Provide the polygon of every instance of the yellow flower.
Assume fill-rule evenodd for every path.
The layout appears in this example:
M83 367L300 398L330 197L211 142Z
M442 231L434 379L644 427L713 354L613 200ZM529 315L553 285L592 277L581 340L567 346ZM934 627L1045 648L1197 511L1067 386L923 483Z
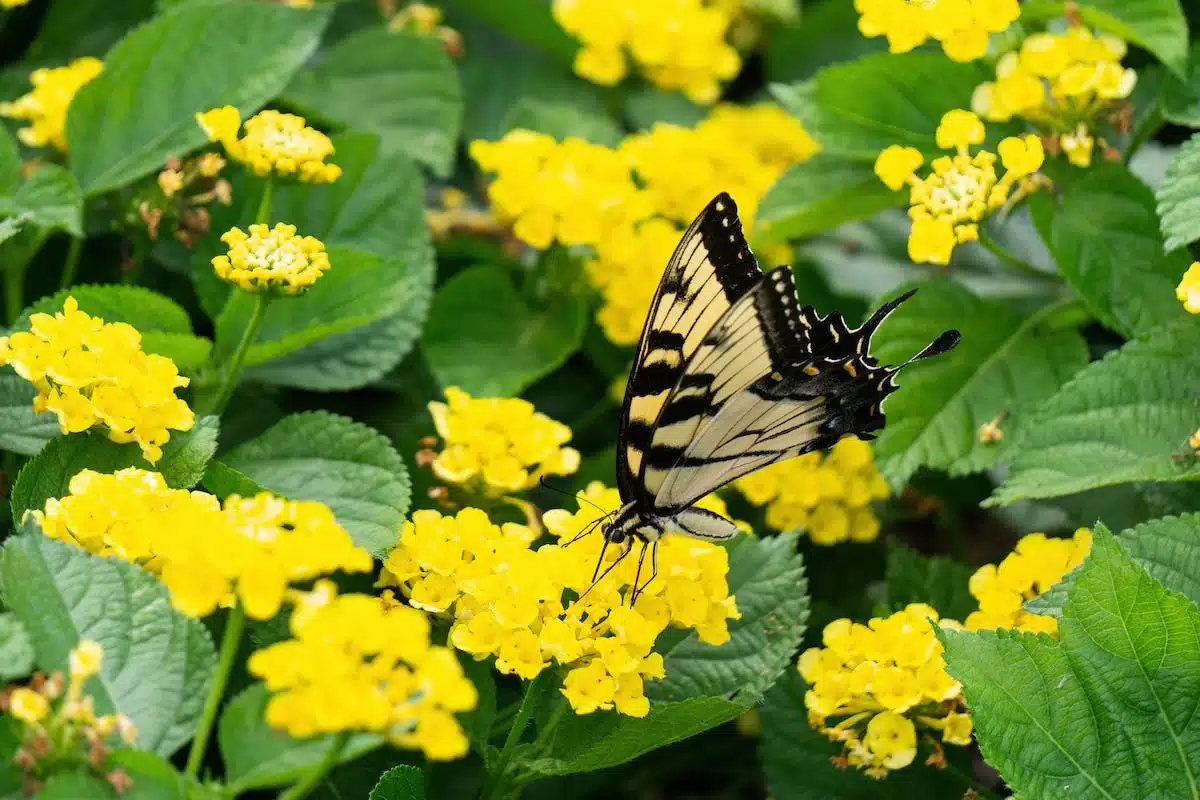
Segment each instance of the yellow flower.
M27 4L31 0L0 0L0 8L13 8Z
M823 647L810 648L802 654L797 668L809 686L804 699L811 725L831 740L842 743L848 763L876 779L912 763L916 752L917 727L941 731L943 742L965 746L970 743L970 719L963 704L961 686L946 672L940 644L935 637L934 626L958 627L952 620L939 620L937 611L925 604L912 604L885 618L872 618L866 626L842 618L827 625L822 634Z
M998 148L1006 173L999 178L995 168L996 155L985 150L970 155L969 146L983 141L986 132L976 113L954 109L944 115L936 132L938 147L955 149L955 155L934 158L929 176L922 178L914 172L921 163L911 149L891 146L882 151L876 161L875 171L882 181L895 191L905 183L911 184L909 214L913 221L908 244L909 258L918 263L948 264L955 245L978 238L978 222L1006 203L1015 184L1040 169L1045 154L1037 136L1009 137L1001 141ZM1022 191L1031 190L1036 184L1030 182Z
M29 77L34 90L12 102L0 102L0 116L29 122L30 126L19 130L16 135L24 143L32 147L52 146L60 151L66 152L65 127L69 106L80 88L101 73L104 64L94 57L81 57L62 67L35 69ZM9 7L20 4L5 0L2 4Z
M166 169L159 173L157 180L159 186L164 195L168 198L172 197L184 187L184 177L181 171L174 169Z
M1056 633L1057 625L1055 618L1030 613L1022 609L1023 603L1045 592L1083 561L1090 549L1092 536L1090 530L1080 527L1071 539L1048 538L1042 533L1032 533L1020 539L1014 551L998 565L988 564L978 569L970 579L969 590L979 603L979 609L968 616L964 623L967 630L1009 628L1033 632Z
M103 657L103 650L99 644L90 640L81 640L69 654L69 669L71 681L83 681L99 673Z
M741 57L725 40L733 18L733 9L719 3L707 3L702 0L662 0L653 4L633 0L555 0L552 7L556 21L584 44L575 58L574 69L578 75L601 85L614 85L627 74L627 55L653 84L664 90L680 90L696 103L707 104L716 100L720 93L720 83L733 77L741 68Z
M45 696L31 689L24 687L19 687L13 691L9 699L9 710L13 717L30 726L37 724L49 714L49 703Z
M220 142L230 157L245 164L257 175L264 176L271 174L294 177L303 182L326 183L336 180L341 174L341 167L325 161L336 152L327 135L307 126L303 117L266 109L242 123L239 110L229 105L195 115L197 122L211 141ZM244 134L239 140L238 133L244 126Z
M248 234L235 226L221 236L221 240L229 247L228 254L214 257L211 262L218 277L250 292L276 291L283 294L294 295L307 291L331 266L323 243L311 236L297 236L295 226L278 222L273 228L260 224L250 224Z
M1016 0L861 0L855 0L854 5L860 16L858 26L861 33L866 37L886 36L892 53L908 52L931 38L940 42L946 55L955 61L964 62L982 58L986 53L990 34L1002 32L1019 17L1020 9Z
M1185 273L1176 290L1177 299L1184 305L1185 310L1193 314L1200 314L1200 262L1193 262Z
M445 391L446 402L430 402L428 407L444 447L431 465L435 475L442 480L492 497L526 490L536 485L541 476L549 474L564 475L577 471L580 461L579 451L564 446L571 438L570 428L539 412L527 401L514 398L474 398L456 387L448 387Z
M870 542L877 538L880 528L878 519L870 507L870 502L889 497L889 487L876 468L870 444L854 437L846 437L836 443L826 454L811 453L787 460L736 481L733 485L754 505L767 505L766 520L768 525L782 531L804 529L814 544L831 545L846 541Z
M251 674L263 679L272 694L265 713L269 725L298 738L344 731L366 731L386 735L397 746L422 750L429 760L451 760L466 754L469 741L452 714L475 708L479 696L450 649L430 644L430 624L423 613L364 594L339 594L330 581L319 581L312 593L292 592L295 608L290 619L292 638L252 653L247 665Z
M604 546L600 532L584 537L569 547L551 543L531 550L534 535L525 525L496 525L480 510L467 507L451 518L432 511L415 511L385 563L380 585L399 587L413 605L419 605L418 592L431 579L448 588L440 596L439 610L453 620L448 642L479 660L496 655L496 669L529 680L553 663L568 668L562 691L578 714L608 709L630 716L643 716L650 711L643 680L664 677L663 658L652 649L658 634L668 626L692 628L705 643L720 644L729 639L728 620L739 616L726 581L728 562L724 548L668 535L659 544L657 577L647 585L632 609L626 601L637 574L637 555L622 560L593 587L593 574ZM595 507L614 510L619 503L618 492L592 483L575 513L555 508L542 516L547 532L560 540L571 540L600 517ZM605 562L610 565L618 558L617 547L605 549ZM725 508L713 497L702 505L723 514ZM639 579L639 585L648 584L648 566Z
M67 297L63 311L54 315L36 313L30 316L30 329L0 338L0 365L7 364L39 391L33 405L36 412L50 411L56 415L63 433L77 433L99 425L106 426L109 438L116 443L137 442L146 460L153 463L159 459L172 430L188 431L194 425L194 413L173 391L190 383L167 357L145 354L141 349L141 335L125 323L109 323L80 311L74 297Z

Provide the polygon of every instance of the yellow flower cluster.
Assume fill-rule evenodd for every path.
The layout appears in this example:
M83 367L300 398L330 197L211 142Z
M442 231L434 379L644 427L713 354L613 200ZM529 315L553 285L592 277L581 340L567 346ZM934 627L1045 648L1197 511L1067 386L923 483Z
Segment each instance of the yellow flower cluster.
M175 388L187 386L190 380L179 375L175 364L166 357L142 352L139 331L124 323L109 323L80 311L74 297L67 297L63 311L55 314L36 313L30 316L31 329L0 338L0 365L11 365L20 377L33 384L39 393L33 404L36 412L50 411L56 415L63 433L78 433L98 425L106 426L110 440L120 443L137 442L147 462L157 462L172 430L185 431L192 428L195 416L187 403L175 395Z
M210 494L168 488L160 474L128 467L110 475L84 470L70 480L68 497L48 499L44 509L29 512L46 535L103 555L113 555L156 571L170 592L173 605L188 616L201 617L239 601L252 619L268 619L278 612L289 584L306 581L339 570L363 572L371 570L374 562L368 553L355 545L327 507L320 503L288 501L265 492L251 498L229 495L223 506Z
M525 490L537 485L539 478L546 474L566 475L577 471L580 461L579 451L562 445L571 440L571 429L537 411L530 402L515 398L474 398L457 387L448 387L445 391L446 402L430 402L428 407L437 431L443 442L443 448L431 464L436 477L448 483L466 487L484 496L499 496Z
M641 717L650 710L643 681L664 676L663 657L651 649L659 633L669 626L695 629L701 641L716 645L729 640L727 620L739 616L726 582L728 563L724 548L671 535L659 541L658 574L630 608L625 601L637 575L637 553L632 553L609 571L623 548L612 545L604 554L603 579L592 585L604 542L598 531L571 544L548 544L532 549L535 533L521 524L494 525L481 510L468 508L449 518L432 511L417 511L402 532L400 542L385 562L381 584L399 586L413 606L453 617L449 643L479 659L495 656L497 670L531 680L553 662L568 668L562 692L578 715L614 707L620 714ZM582 495L579 511L551 510L542 517L547 532L566 543L595 522L603 512L620 506L617 492L593 482ZM701 505L723 514L721 502L712 497ZM648 559L639 580L644 584L649 579Z
M0 8L12 8L27 4L31 0L0 0Z
M29 122L30 126L19 130L16 135L24 143L32 147L52 146L60 151L66 152L65 125L69 107L79 89L102 72L104 63L94 57L81 57L62 67L36 69L29 75L33 90L15 101L0 103L0 116Z
M131 720L123 713L96 716L92 697L84 694L85 682L100 672L103 659L103 648L95 641L81 640L68 655L69 679L65 696L56 709L51 704L63 694L63 675L57 672L47 679L39 673L28 686L17 687L6 698L0 697L0 710L6 710L23 725L18 734L21 744L11 761L21 772L26 795L32 796L40 790L44 779L50 772L63 772L75 767L94 770L120 793L131 786L129 776L120 768L105 772L100 769L110 754L111 737L115 734L127 746L135 742L137 731Z
M893 145L882 151L875 162L875 172L889 188L897 192L907 184L911 186L909 214L913 222L908 242L908 255L914 262L947 265L955 245L978 239L978 223L988 214L1005 205L1016 182L1035 173L1043 164L1044 152L1040 138L1032 134L1005 138L998 145L999 158L1006 171L1002 178L996 174L996 155L983 149L971 156L969 147L984 142L985 128L978 116L971 111L953 110L943 116L935 135L939 148L956 151L953 156L943 156L931 161L931 173L922 179L915 172L924 162L924 157L916 148ZM1027 181L1022 184L1022 192L1035 184Z
M333 582L321 580L311 592L293 592L290 599L296 604L289 623L293 638L252 653L248 663L250 673L263 679L272 694L265 713L269 725L298 738L344 731L367 731L385 735L397 746L422 750L428 759L451 760L466 754L469 742L453 713L474 709L479 697L451 649L430 645L430 623L423 613L364 593L339 595Z
M868 542L876 539L880 530L880 523L869 503L889 497L889 486L875 467L872 449L868 443L853 437L846 437L837 442L827 454L815 452L787 460L739 479L733 484L753 505L767 505L766 523L779 531L805 530L815 545L832 545L845 541Z
M297 236L297 227L278 222L272 229L263 224L250 224L248 234L235 226L221 236L221 241L229 247L227 254L214 257L211 262L218 277L246 291L255 293L272 291L293 296L307 291L331 266L322 242L311 236Z
M245 121L243 137L238 138L239 130L243 127L240 113L233 106L224 106L196 115L196 120L210 140L221 143L229 157L246 164L256 175L265 176L271 174L295 177L304 182L329 183L341 176L341 167L325 161L336 152L333 144L325 134L306 126L304 118L272 110L265 110Z
M1029 613L1022 608L1023 603L1045 592L1081 563L1090 551L1092 534L1088 528L1077 529L1072 539L1051 538L1042 533L1032 533L1025 536L1017 543L1015 550L998 565L988 564L976 571L969 581L969 592L979 601L979 610L971 613L963 623L968 630L1008 628L1032 632L1057 633L1057 620L1052 617Z
M694 102L704 104L714 103L720 93L720 83L735 76L741 68L741 57L725 40L739 3L708 3L703 0L659 0L649 3L638 0L553 0L553 14L559 24L582 42L583 46L576 56L574 66L577 74L599 85L614 85L624 78L628 69L626 53L653 84L667 91L681 91Z
M926 604L911 604L886 618L873 618L865 625L838 618L823 629L823 647L810 648L802 654L797 667L810 688L804 697L810 724L830 739L843 744L846 762L875 778L884 778L889 771L908 766L916 756L918 727L940 732L942 743L969 745L973 726L962 699L961 686L946 672L941 646L933 631L940 618L936 610ZM942 620L942 627L958 627L952 620Z
M1119 63L1127 51L1125 41L1113 36L1096 36L1082 25L1073 25L1063 33L1037 33L1026 38L1019 50L1005 54L996 65L996 81L983 83L976 89L972 101L972 108L987 120L1000 122L1019 117L1033 122L1063 150L1072 164L1082 167L1090 166L1095 143L1092 133L1099 118L1111 110L1114 102L1130 97L1137 80L1137 73Z
M559 143L552 136L523 129L514 129L497 142L472 141L468 151L482 170L497 174L486 190L493 211L500 220L513 223L514 235L534 248L546 249L556 240L566 245L594 245L603 240L612 229L628 225L649 215L652 211L648 196L636 186L625 159L616 151L572 136Z
M1186 311L1192 314L1200 314L1200 262L1193 262L1185 273L1176 290L1177 299L1183 304Z
M860 16L858 26L861 33L868 37L886 36L892 53L909 52L931 38L940 42L944 53L954 61L965 62L981 58L986 54L990 35L1005 31L1020 15L1018 0L854 0L854 5Z

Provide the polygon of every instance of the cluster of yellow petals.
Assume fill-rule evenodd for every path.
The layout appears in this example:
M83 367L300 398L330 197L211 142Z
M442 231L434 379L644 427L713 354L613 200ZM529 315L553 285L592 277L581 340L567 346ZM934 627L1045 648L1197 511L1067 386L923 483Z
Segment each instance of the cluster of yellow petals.
M0 365L9 365L39 392L33 403L36 412L50 411L57 416L62 433L76 433L104 425L112 442L137 442L147 462L157 462L172 430L185 431L192 428L195 416L185 401L175 396L175 389L189 385L188 378L180 376L174 363L164 356L143 353L139 331L124 323L107 323L80 310L73 296L66 298L63 311L55 314L35 313L30 316L30 329L0 338Z
M842 618L829 623L823 630L823 646L805 650L797 667L810 687L804 698L811 725L832 740L843 743L848 763L864 770L870 777L883 778L890 771L908 766L916 756L918 727L938 731L945 744L969 745L973 726L963 703L961 685L946 672L942 646L935 636L934 625L940 623L937 611L926 604L912 604L884 618L872 618L865 626ZM942 627L958 627L952 620L941 620Z
M997 63L995 81L981 84L972 97L972 108L986 120L1002 122L1018 117L1031 121L1048 136L1053 136L1072 164L1082 167L1090 166L1095 143L1093 132L1097 122L1118 101L1129 97L1136 85L1137 75L1133 69L1123 67L1120 62L1127 50L1124 40L1108 35L1096 36L1084 26L1074 25L1061 34L1046 32L1034 34L1025 39L1019 50L1007 53Z
M221 236L221 241L229 247L227 254L214 257L211 262L218 277L248 292L276 292L288 295L295 295L307 291L330 267L330 260L321 241L311 236L298 236L295 225L277 223L272 229L263 224L250 224L248 234L235 226Z
M986 54L990 35L1005 31L1020 15L1018 0L854 0L854 5L860 16L858 26L861 33L866 37L886 36L892 53L908 52L931 39L939 41L946 55L954 61L965 62L981 58Z
M580 76L600 85L615 85L626 76L631 58L643 75L659 88L669 91L681 91L695 103L710 104L720 95L721 83L735 76L742 66L739 54L726 40L738 4L689 0L553 0L553 14L559 24L583 43L574 61L574 70Z
M79 89L102 72L104 63L93 57L81 57L62 67L35 69L29 77L34 90L14 101L0 103L0 116L30 122L29 127L18 130L17 135L22 142L32 147L50 146L60 151L66 152L65 126L69 107Z
M659 541L658 574L631 608L626 601L637 571L637 552L629 555L592 585L604 542L598 530L569 545L552 543L534 547L535 533L521 524L494 525L482 511L467 507L451 518L431 511L417 511L403 529L399 543L385 562L381 583L400 587L413 606L453 617L449 643L481 660L494 655L497 670L530 680L554 662L568 668L562 691L577 714L607 709L639 718L649 711L643 680L664 677L663 657L652 649L658 634L669 626L695 629L701 641L716 645L729 640L728 619L740 616L726 581L728 562L725 550L712 544L669 535ZM565 544L598 519L602 511L619 507L618 493L593 482L583 494L578 511L550 510L542 519L548 533ZM604 553L603 573L619 556L622 547L612 546ZM701 505L723 514L725 508L712 497ZM640 579L645 584L650 568L648 559Z
M303 117L266 109L245 121L243 134L239 139L239 132L243 127L240 113L233 106L224 106L196 115L197 122L211 141L219 142L230 157L245 164L258 176L277 175L294 177L304 182L329 183L341 176L341 167L325 161L336 151L327 135L307 126Z
M889 497L889 487L875 466L870 444L854 437L846 437L837 442L826 454L815 452L787 460L739 479L733 484L753 505L766 505L766 524L779 531L804 530L815 545L831 545L846 541L865 542L874 541L880 532L880 523L869 503Z
M425 613L366 594L338 594L333 582L322 580L309 592L293 591L289 598L295 605L290 621L291 638L251 654L248 664L249 673L263 679L272 695L265 713L267 723L297 738L346 731L365 731L386 735L396 746L419 749L431 760L451 760L465 755L469 742L453 713L474 709L479 697L451 649L430 644L431 627Z
M102 555L112 555L139 564L158 574L170 593L173 605L187 616L202 617L239 602L251 618L268 619L280 610L288 586L340 570L365 573L374 566L370 554L356 546L325 505L315 502L288 501L265 492L251 498L229 495L223 505L211 494L169 488L160 474L129 467L109 475L85 469L70 480L68 496L48 500L44 509L28 512L47 535Z
M544 474L567 475L577 471L580 461L580 452L564 445L572 438L570 428L537 411L530 402L517 398L474 398L457 387L448 387L445 391L446 402L430 402L428 407L444 447L431 465L435 475L445 482L465 487L483 496L500 496L532 488Z
M1183 276L1176 290L1177 299L1183 304L1186 311L1192 314L1200 314L1200 262L1193 262Z
M932 160L930 173L924 179L915 173L924 162L924 157L916 148L894 145L885 148L875 161L875 172L884 183L895 192L910 184L909 214L913 222L908 242L908 255L914 262L947 265L955 245L978 239L978 224L987 215L1005 205L1016 182L1037 172L1045 159L1041 139L1033 134L1005 138L998 145L999 160L1006 170L1002 178L996 174L997 155L983 149L971 155L970 147L984 142L986 128L974 112L953 109L943 116L935 135L939 148L956 151L953 156L943 156Z
M1004 628L1033 632L1057 633L1057 620L1053 617L1034 614L1023 610L1023 604L1048 590L1084 560L1091 548L1092 534L1089 529L1079 528L1071 539L1051 538L1042 533L1031 533L1019 540L1014 551L997 565L987 564L979 568L970 579L969 590L979 603L979 609L966 618L963 625L969 630Z
M472 141L468 151L481 169L497 175L486 190L493 212L500 220L511 223L516 237L537 249L546 249L555 241L568 245L594 245L603 240L613 229L628 225L649 215L652 209L648 195L637 186L626 162L618 151L571 136L558 143L551 135L515 128L497 142Z

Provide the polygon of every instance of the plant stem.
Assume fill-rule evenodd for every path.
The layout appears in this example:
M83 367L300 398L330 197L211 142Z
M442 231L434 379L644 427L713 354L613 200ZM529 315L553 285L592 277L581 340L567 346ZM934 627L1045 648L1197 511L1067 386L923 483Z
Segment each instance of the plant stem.
M24 265L20 265L10 262L4 270L5 317L8 324L12 325L20 315L23 309L23 282L25 270Z
M221 383L215 401L205 404L204 414L218 414L222 413L230 399L240 377L245 359L261 324L270 296L263 294L255 294L250 318L244 328L240 339L229 361L222 369Z
M501 796L501 790L505 780L505 775L514 750L531 718L533 713L536 697L541 694L541 686L548 678L551 670L543 670L540 674L527 684L522 700L498 757L494 763L488 770L488 776L482 796L486 800Z
M217 666L195 735L192 741L184 774L192 778L197 778L203 760L208 740L215 722L225 688L237 653L245 622L244 611L239 603L231 607L226 623L218 658Z
M1027 275L1043 281L1052 280L1057 281L1059 277L1054 274L1040 269L1013 254L997 242L981 225L978 232L978 243L987 250L999 260L1009 266Z
M273 197L273 182L269 177L265 180L263 191L255 218L255 224L268 224L270 216Z
M84 241L84 237L78 237L72 236L68 249L60 280L60 289L66 289L73 285L76 275Z
M307 796L325 777L337 763L351 736L351 731L342 731L335 735L326 753L320 762L301 780L279 795L278 800L299 800Z

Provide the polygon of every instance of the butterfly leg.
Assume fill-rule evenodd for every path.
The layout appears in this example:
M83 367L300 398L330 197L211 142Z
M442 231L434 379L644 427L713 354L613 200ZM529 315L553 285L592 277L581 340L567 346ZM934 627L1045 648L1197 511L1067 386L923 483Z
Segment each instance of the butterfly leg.
M650 546L650 541L643 540L641 549L637 563L634 579L629 597L630 606L632 607L636 601L637 597L640 592L639 584L640 582L640 577L647 552Z
M637 574L635 577L634 588L630 596L630 603L631 607L635 604L637 599L658 575L658 541L644 543L639 559ZM640 576L641 568L646 555L647 548L649 549L651 557L651 574L645 583L639 585L638 580Z
M603 556L609 541L606 539L596 566L591 585L574 602L579 603L597 585L617 566L629 555L633 547L633 541L629 540L624 550L618 558L600 573L600 568L603 563Z

